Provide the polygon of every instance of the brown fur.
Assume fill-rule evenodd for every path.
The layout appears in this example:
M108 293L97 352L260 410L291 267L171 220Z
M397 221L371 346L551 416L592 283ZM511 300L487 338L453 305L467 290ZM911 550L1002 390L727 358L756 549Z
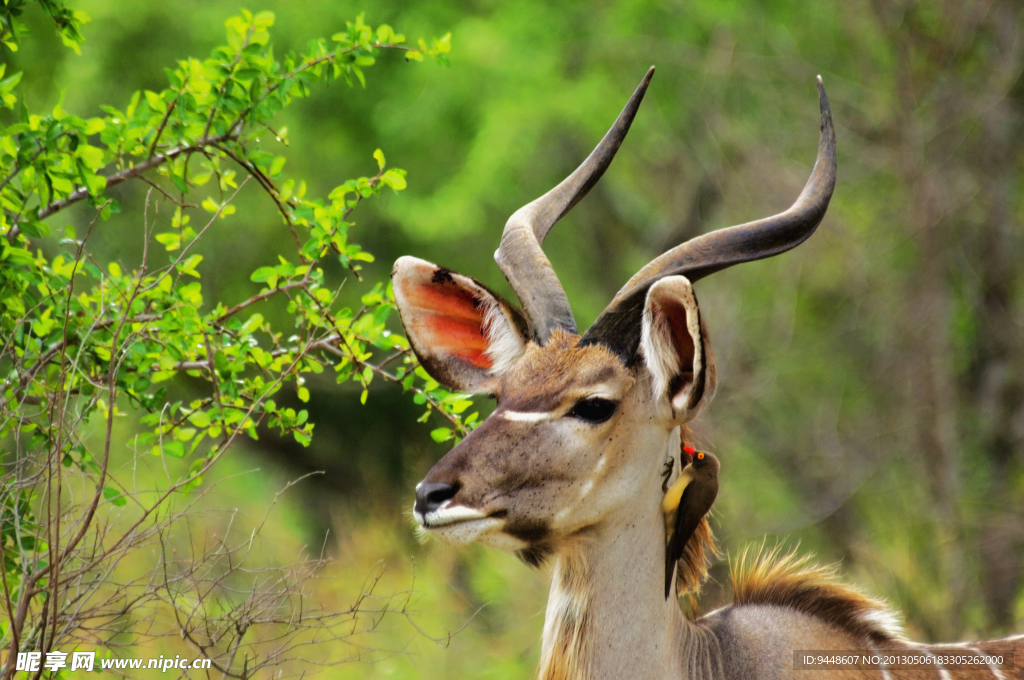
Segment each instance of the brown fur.
M582 396L591 385L608 380L615 380L632 383L632 378L618 358L603 346L578 346L579 336L558 329L554 331L546 345L540 347L534 343L528 344L524 356L507 372L502 376L495 392L500 404L512 410L525 411L550 411L572 404Z
M586 537L580 536L573 539L579 543L561 552L554 576L557 581L561 602L557 610L548 614L554 618L545 622L545 642L540 665L539 680L586 680L591 677L588 661L591 656L588 649L590 642L590 604L592 575L583 545Z
M809 556L798 556L795 551L785 553L778 547L767 550L762 546L756 549L746 548L730 567L735 605L766 605L790 608L816 618L845 632L856 638L878 643L902 639L902 634L890 609L883 603L866 596L849 586L838 583L836 579L836 568L812 564Z

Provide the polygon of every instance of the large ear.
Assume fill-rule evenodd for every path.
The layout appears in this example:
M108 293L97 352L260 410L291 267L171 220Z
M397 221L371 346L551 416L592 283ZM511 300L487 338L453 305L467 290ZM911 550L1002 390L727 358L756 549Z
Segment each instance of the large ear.
M652 385L656 398L668 397L675 417L681 422L689 420L713 398L717 382L716 372L705 328L701 320L697 301L689 280L683 276L670 276L657 281L647 293L642 322L641 348L646 364L652 376Z
M527 324L521 313L482 284L473 279L420 259L406 256L396 261L392 273L393 286L398 309L410 343L425 370L439 382L457 391L479 393L494 392L498 378L524 353L527 336Z

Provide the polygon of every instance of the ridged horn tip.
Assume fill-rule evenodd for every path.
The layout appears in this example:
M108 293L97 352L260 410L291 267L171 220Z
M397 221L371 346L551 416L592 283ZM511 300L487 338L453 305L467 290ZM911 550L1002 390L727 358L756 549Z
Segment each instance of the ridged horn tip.
M655 71L652 65L613 124L593 151L574 172L547 193L516 211L507 221L495 260L517 295L530 322L531 335L538 344L544 344L556 328L575 333L576 327L567 298L541 246L551 227L579 202L599 180L614 158L631 125Z
M594 324L583 336L581 344L605 344L628 362L635 360L640 336L639 318L642 313L645 293L654 282L666 276L684 275L692 282L733 265L773 256L794 248L810 236L824 217L835 186L837 169L836 136L829 102L820 75L816 78L820 109L820 133L816 160L810 176L798 197L789 209L771 217L703 234L677 246L653 260L629 280Z

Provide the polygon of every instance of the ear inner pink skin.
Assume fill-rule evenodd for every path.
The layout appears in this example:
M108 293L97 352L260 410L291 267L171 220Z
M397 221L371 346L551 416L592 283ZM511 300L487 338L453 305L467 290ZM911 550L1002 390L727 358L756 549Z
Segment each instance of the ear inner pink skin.
M467 292L454 286L417 285L410 287L408 291L409 301L413 306L429 310L449 316L481 322L482 316L476 300Z
M409 288L409 304L426 311L418 322L424 340L433 348L442 350L482 369L491 369L494 363L487 355L488 343L483 332L482 309L473 297L461 289L453 286L440 286L420 285Z
M445 354L457 357L479 368L488 369L493 368L493 363L486 354L487 344L480 339L479 326L437 315L431 315L424 320L425 330L429 331L423 334L426 339L431 340L431 335L439 339L443 338L446 342L432 342L435 349L443 350Z

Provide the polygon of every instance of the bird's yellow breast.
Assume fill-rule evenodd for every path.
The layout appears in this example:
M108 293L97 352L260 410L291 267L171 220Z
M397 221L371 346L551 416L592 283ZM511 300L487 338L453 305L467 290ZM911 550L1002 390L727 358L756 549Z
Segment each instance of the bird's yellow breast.
M688 464L682 471L677 479L669 488L663 498L662 507L665 517L666 531L670 536L674 523L674 515L681 501L681 497L689 483L693 481L695 472L692 464Z

